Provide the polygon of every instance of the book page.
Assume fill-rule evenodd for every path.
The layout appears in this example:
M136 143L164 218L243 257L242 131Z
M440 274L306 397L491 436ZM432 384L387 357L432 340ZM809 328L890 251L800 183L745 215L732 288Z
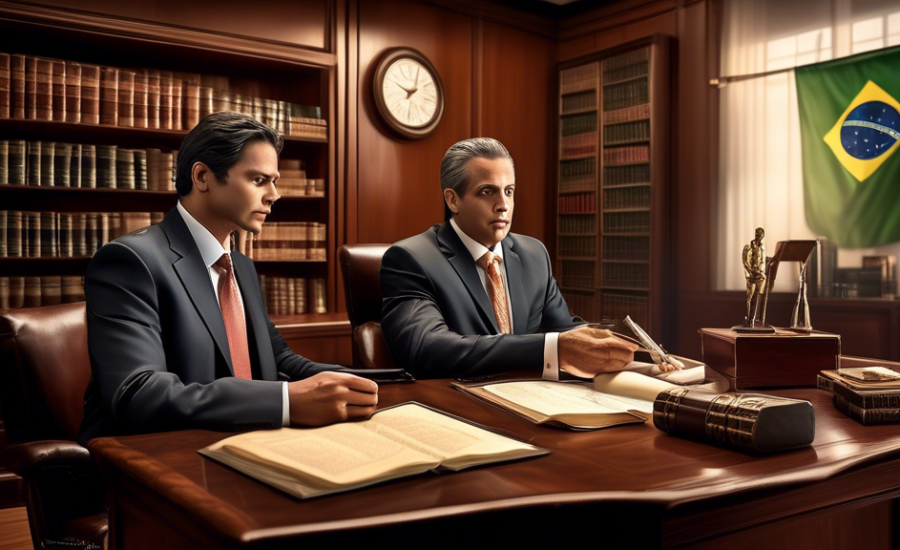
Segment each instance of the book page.
M609 395L594 390L589 384L575 383L563 383L547 381L524 381L492 384L484 386L484 390L501 398L549 417L566 414L598 414L626 412L630 410L648 412L648 403L636 400ZM649 412L652 412L652 403L649 403Z
M364 426L369 421L359 423L343 423L315 429L299 429L283 428L279 430L253 432L226 439L210 447L211 452L219 450L314 482L323 486L335 486L357 483L366 479L382 477L399 469L424 465L423 471L436 467L440 461L389 439L384 438Z
M535 447L491 432L415 404L408 404L380 412L367 423L367 428L398 443L443 461L454 457L503 453L520 449L534 450Z
M622 398L632 398L649 405L648 412L652 413L652 404L658 394L663 391L678 387L674 384L634 372L624 371L597 375L594 379L594 387L597 391L616 395Z

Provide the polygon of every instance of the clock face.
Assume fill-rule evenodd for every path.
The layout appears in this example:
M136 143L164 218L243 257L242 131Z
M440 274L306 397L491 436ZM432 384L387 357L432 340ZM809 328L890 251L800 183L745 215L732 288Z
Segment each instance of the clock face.
M412 128L421 128L432 122L438 112L439 94L434 78L427 67L413 59L407 58L401 58L388 65L382 83L382 90L385 106L390 116L402 125Z

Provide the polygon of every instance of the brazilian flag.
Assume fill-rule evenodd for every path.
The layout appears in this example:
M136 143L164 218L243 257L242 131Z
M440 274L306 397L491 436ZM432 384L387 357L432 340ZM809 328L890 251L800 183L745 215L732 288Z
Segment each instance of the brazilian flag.
M807 223L812 230L846 248L860 248L900 241L900 156L897 152L900 140L900 48L891 48L797 68L796 77L801 129L805 206Z

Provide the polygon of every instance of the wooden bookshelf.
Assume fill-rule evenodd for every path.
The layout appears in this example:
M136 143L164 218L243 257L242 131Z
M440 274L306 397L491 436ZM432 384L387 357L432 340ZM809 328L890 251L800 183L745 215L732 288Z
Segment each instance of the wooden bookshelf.
M664 338L669 264L664 242L669 231L668 208L669 141L669 81L670 49L668 37L658 35L559 65L559 163L557 186L557 241L555 270L562 292L572 313L592 322L613 321L619 330L625 330L622 321L627 314L657 338Z

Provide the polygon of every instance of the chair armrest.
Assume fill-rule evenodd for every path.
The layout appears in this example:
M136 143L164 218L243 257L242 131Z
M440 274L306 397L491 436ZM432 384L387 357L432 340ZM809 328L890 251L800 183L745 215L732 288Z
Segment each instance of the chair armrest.
M88 450L75 442L63 440L45 440L31 442L15 443L0 453L0 463L21 477L27 480L39 475L41 471L50 468L66 467L84 471L85 474L96 470Z

